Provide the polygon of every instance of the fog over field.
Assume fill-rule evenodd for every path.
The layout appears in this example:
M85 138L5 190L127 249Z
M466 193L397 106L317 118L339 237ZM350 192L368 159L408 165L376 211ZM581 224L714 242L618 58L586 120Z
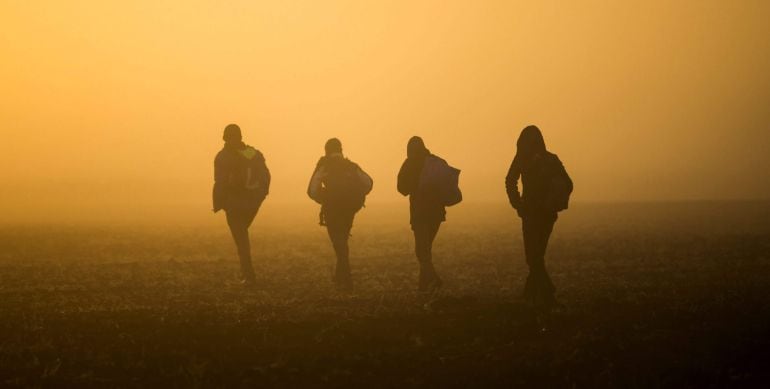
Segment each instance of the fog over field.
M223 224L171 224L0 226L0 382L8 386L53 385L144 386L338 386L413 387L496 386L606 387L759 386L768 381L770 234L770 204L762 202L736 203L708 202L668 204L576 204L558 223L548 252L548 267L566 309L540 319L519 298L526 274L520 230L510 210L498 207L453 208L434 246L435 263L446 283L441 292L427 295L415 292L417 266L403 208L370 207L362 211L350 242L354 289L346 293L336 292L331 281L334 256L324 229L312 224L314 214L283 221L258 218L252 236L260 288L248 290L238 284L235 251Z

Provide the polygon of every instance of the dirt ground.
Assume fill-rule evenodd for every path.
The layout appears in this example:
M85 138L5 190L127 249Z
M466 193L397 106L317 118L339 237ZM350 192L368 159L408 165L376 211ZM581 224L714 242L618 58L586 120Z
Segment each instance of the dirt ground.
M438 294L416 294L417 265L413 256L411 235L402 210L392 212L371 206L362 211L351 240L354 291L340 294L331 286L332 251L324 231L310 221L299 226L294 221L259 215L251 232L261 287L249 291L238 285L235 251L221 218L203 224L111 225L8 225L0 227L0 386L239 387L518 387L766 387L770 380L770 209L768 203L672 203L664 204L578 204L558 221L546 261L565 309L547 316L534 313L519 297L526 273L519 227L514 214L505 209L482 205L451 209L434 247L436 266L446 283Z

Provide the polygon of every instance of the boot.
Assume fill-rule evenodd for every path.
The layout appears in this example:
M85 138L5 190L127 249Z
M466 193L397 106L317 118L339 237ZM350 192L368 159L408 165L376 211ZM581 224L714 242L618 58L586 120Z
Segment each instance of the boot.
M350 270L349 263L342 261L338 261L335 271L334 282L336 286L339 290L350 290L352 287L352 279Z
M248 288L255 288L258 284L255 276L252 272L251 274L243 275L241 278L240 283L243 287Z
M443 284L443 282L437 274L433 265L432 262L420 262L420 270L418 282L418 290L421 292L431 292L436 290L440 288Z
M252 286L256 285L256 278L254 269L252 263L250 252L239 248L239 256L241 275L241 284L245 286Z
M256 286L257 282L254 270L250 265L247 267L242 267L241 274L241 279L240 283L246 287L251 287Z
M539 294L536 302L536 306L541 309L548 312L553 311L561 311L565 309L565 306L557 300L552 292L545 291Z

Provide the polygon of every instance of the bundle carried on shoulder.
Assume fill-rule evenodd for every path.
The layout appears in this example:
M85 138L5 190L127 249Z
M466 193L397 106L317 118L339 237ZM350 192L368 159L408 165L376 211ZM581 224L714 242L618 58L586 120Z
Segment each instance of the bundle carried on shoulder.
M422 191L435 193L444 206L452 206L462 202L462 193L459 187L459 175L461 171L449 165L445 160L433 155L426 156L426 159L420 177L420 190Z
M358 165L346 159L338 161L335 161L327 166L327 174L324 180L324 205L330 207L354 212L360 210L364 205L366 196L372 189L372 179L362 171Z

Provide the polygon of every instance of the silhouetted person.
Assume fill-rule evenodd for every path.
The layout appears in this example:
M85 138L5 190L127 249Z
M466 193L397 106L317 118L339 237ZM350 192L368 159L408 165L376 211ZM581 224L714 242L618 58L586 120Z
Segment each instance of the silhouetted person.
M547 151L542 134L536 126L529 126L523 129L517 142L517 152L506 177L506 190L510 203L521 218L526 260L529 268L529 272L524 290L524 298L537 306L549 308L558 305L554 295L555 289L546 269L544 259L549 238L559 211L566 209L573 186L572 182L558 157ZM518 182L521 177L522 193L518 190Z
M349 289L352 285L349 257L348 241L352 227L355 214L364 206L365 198L372 188L374 182L358 165L343 156L341 142L335 138L327 140L325 147L325 155L319 159L310 180L307 193L311 199L321 204L320 224L326 227L336 255L337 260L335 268L334 281L339 289Z
M261 152L243 142L240 128L233 123L225 127L223 136L224 146L215 159L215 181L213 191L213 211L225 210L227 223L234 239L240 261L242 282L247 285L253 285L255 281L255 275L252 263L248 229L252 223L261 205L269 191L271 176Z
M402 195L409 196L410 206L410 223L414 234L415 244L415 251L420 267L418 286L419 291L430 291L440 288L443 283L435 270L432 259L432 245L441 224L445 219L446 212L444 203L439 192L436 187L425 185L423 172L427 158L434 158L446 163L438 157L431 154L420 137L414 136L407 143L407 158L403 163L398 174L397 188Z

